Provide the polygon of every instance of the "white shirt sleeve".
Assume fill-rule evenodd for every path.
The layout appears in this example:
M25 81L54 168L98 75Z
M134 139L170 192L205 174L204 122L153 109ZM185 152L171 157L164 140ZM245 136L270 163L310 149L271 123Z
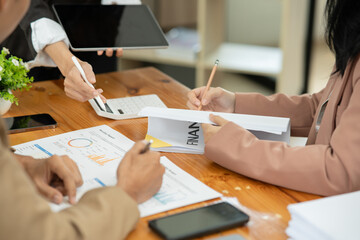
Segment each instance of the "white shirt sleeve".
M48 45L61 41L65 41L65 44L69 46L69 41L64 30L63 29L60 24L48 18L41 18L31 23L32 35L31 35L33 47L37 53L36 58L28 63L30 68L38 66L56 67L56 65L53 61L48 54L45 53L43 49Z
M48 18L41 18L31 23L32 35L31 35L33 47L37 53L37 55L34 60L28 62L30 68L41 66L52 67L56 67L56 65L53 61L48 54L46 54L43 50L46 46L60 41L64 41L68 47L69 45L69 41L65 32L60 24ZM102 4L106 5L111 4L120 4L137 5L141 4L141 0L102 0Z

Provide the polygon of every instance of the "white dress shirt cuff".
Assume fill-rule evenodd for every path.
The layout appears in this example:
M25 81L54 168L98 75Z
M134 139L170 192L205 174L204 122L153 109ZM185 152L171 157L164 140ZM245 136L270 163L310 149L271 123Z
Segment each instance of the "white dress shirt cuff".
M31 35L33 47L37 53L36 58L28 63L30 68L38 66L56 67L56 65L53 61L48 54L46 54L43 50L46 46L60 41L64 41L66 45L70 46L69 45L69 41L63 28L56 22L48 18L41 18L31 23L32 35Z

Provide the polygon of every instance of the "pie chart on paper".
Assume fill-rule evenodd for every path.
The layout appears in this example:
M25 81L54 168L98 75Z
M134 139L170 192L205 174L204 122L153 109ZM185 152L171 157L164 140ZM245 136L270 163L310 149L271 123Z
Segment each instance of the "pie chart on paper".
M68 145L75 148L85 148L91 146L93 143L93 141L89 139L85 138L75 138L77 139L73 139L68 142Z

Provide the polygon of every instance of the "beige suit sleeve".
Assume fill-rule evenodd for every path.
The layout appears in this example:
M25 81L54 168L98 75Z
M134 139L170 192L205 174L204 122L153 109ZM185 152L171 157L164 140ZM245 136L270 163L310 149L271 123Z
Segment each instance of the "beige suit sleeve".
M21 239L51 240L62 239L70 240L75 239L114 239L118 240L124 238L134 227L139 217L137 205L128 195L119 188L115 187L110 187L93 190L84 195L78 203L74 206L58 213L52 212L47 202L39 196L27 175L17 161L13 157L2 139L0 149L0 213L0 239L10 239L14 240ZM0 131L4 135L4 131Z
M287 117L291 119L291 134L294 136L301 136L306 137L310 130L316 110L322 95L323 89L321 92L314 94L306 94L298 96L290 96L283 94L275 94L270 96L266 96L256 93L236 93L235 113L282 117Z
M243 128L232 123L228 123L216 134L209 140L205 147L205 154L208 158L225 167L239 173L249 177L273 184L297 190L323 195L331 195L360 190L360 105L360 84L357 78L348 107L344 111L338 126L333 133L329 145L310 145L303 147L290 147L286 143L260 140Z

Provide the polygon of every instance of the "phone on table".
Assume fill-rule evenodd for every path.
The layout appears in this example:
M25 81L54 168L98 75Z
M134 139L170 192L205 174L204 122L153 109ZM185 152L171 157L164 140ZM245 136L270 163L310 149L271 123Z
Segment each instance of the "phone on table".
M4 119L5 122L9 133L17 133L35 130L51 128L55 128L57 126L57 122L48 114L43 113L45 114L40 114L30 115L20 116L5 118Z
M234 206L226 202L219 203L172 215L156 219L149 221L149 227L165 239L173 240L194 238L239 226L246 224L249 220L249 216Z

